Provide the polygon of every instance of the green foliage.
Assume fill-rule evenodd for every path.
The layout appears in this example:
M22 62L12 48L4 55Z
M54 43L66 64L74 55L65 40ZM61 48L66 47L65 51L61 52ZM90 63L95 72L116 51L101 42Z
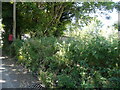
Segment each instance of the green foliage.
M12 4L11 4L7 2L6 3L2 3L2 24L4 24L4 33L2 33L2 38L4 43L3 44L3 50L4 52L2 53L6 52L4 53L8 55L10 53L8 49L10 48L10 45L8 41L8 36L11 32L12 34L12 24L13 18L12 20L13 11L12 13L13 7L12 9Z
M19 52L21 47L22 47L24 42L21 40L18 39L10 45L8 50L12 52L10 53L13 57L14 56L18 57L19 55L19 53L17 52Z
M120 84L119 80L120 75L119 68L118 51L117 52L118 42L117 43L116 38L112 37L110 39L112 40L109 40L104 37L100 35L94 35L90 33L85 37L71 38L66 39L66 41L61 41L54 37L41 37L39 40L38 38L30 39L25 42L24 41L20 48L18 43L19 42L13 43L17 45L13 47L19 48L19 50L16 49L18 54L16 55L22 55L23 59L17 61L25 65L28 69L34 73L36 73L41 81L47 86L45 87L50 87L55 88L53 87L64 88L96 88L100 87L105 88L119 88L119 84Z
M42 36L48 36L52 35L59 36L61 35L64 29L65 23L69 21L69 16L67 20L66 18L66 22L63 18L62 20L61 18L66 15L62 15L63 12L64 14L64 10L67 6L68 4L71 8L72 6L72 4L66 3L54 3L52 2L42 3L38 2L40 3L17 3L17 10L18 16L17 21L22 23L17 25L18 29L19 29L18 32L20 33L33 32L37 37ZM56 32L59 31L59 33Z
M84 24L88 24L88 22L90 22L92 18L89 14L89 13L93 13L96 12L96 9L99 9L111 11L114 10L112 9L118 6L118 4L113 2L17 2L16 6L17 14L17 37L21 36L22 34L29 33L33 34L33 36L38 36L36 37L43 36L48 36L52 35L56 36L60 36L62 35L64 30L66 29L65 25L73 20L74 17L75 23L80 19L81 19L80 22L81 25L79 26L84 26ZM7 3L3 3L2 7L3 15L2 13L3 20L3 24L7 25L6 26L5 31L10 33L12 29L12 24L13 18L12 20L13 14L13 3L9 3L11 2Z
M39 66L43 63L44 59L49 58L55 53L54 42L55 44L56 40L54 37L48 37L50 38L45 37L43 38L39 39L41 40L37 39L29 39L28 41L24 42L23 45L21 45L22 43L21 43L17 41L13 43L13 47L15 47L17 55L18 55L18 58L21 54L24 58L25 59L21 61L22 63L23 61L26 66L27 68L28 66L30 70L34 72L35 71L37 70ZM19 51L18 49L19 47ZM15 45L17 46L14 46Z
M13 42L12 45L9 45L7 40L6 40L10 32L8 29L12 29L10 22L12 21L11 16L13 15L7 13L12 11L12 6L10 9L8 4L13 5L8 3L3 7L3 11L8 9L8 12L3 12L4 19L3 22L6 26L5 29L6 31L4 35L5 43L4 47L8 48L7 45L8 44L10 49L12 50L11 54L17 58L18 62L22 64L27 68L34 74L37 74L38 77L46 87L50 87L55 88L53 87L64 88L115 88L119 88L120 80L120 65L118 49L118 45L117 38L112 35L107 38L103 37L98 31L97 27L102 24L96 20L97 24L93 23L93 30L89 31L88 29L81 32L76 36L72 38L65 38L65 40L62 40L55 37L50 36L58 36L62 35L64 30L66 29L65 25L69 23L75 17L75 24L81 18L81 24L85 23L87 24L93 19L87 14L91 12L95 12L96 8L102 9L105 5L104 9L110 10L115 7L113 2L107 4L103 2L89 2L71 3L73 2L66 3L62 2L56 3L51 2L39 3L26 3L20 2L22 3L17 3L17 24L17 31L18 35L27 33L31 34L35 38L31 38L25 41L19 40L19 39ZM96 32L93 32L95 28ZM6 50L9 52L9 49ZM8 19L10 19L8 23Z

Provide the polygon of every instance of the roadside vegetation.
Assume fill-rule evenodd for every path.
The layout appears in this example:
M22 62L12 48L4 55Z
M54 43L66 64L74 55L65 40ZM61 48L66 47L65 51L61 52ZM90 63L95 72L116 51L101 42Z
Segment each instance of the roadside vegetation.
M111 34L111 35L108 39L103 36L99 34L95 35L94 33L90 33L86 31L86 32L82 33L78 36L73 38L68 38L64 41L59 39L55 37L47 37L35 38L29 39L25 41L17 40L13 43L11 47L13 49L14 47L14 52L12 52L12 55L16 57L17 61L18 62L22 64L32 72L37 75L40 80L48 87L73 88L71 87L80 88L100 88L98 87L107 88L118 88L120 84L120 70L119 63L120 63L118 55L118 39L119 38L115 37L115 34Z
M92 7L99 9L103 8L107 13L107 9L110 13L114 8L118 9L117 4L112 2L110 3L106 3L102 2L96 3L91 2L91 3L86 2L82 3L68 3L17 3L18 16L17 21L20 21L17 25L17 39L10 45L6 39L11 31L7 31L3 34L4 38L4 44L3 48L6 54L14 58L18 63L22 65L38 77L41 82L47 87L54 88L120 88L120 63L118 37L117 32L117 28L111 29L111 33L107 37L102 28L102 23L94 17L90 17L88 13L93 13L96 11ZM3 12L4 17L3 21L5 25L6 24L4 29L7 30L12 27L8 24L12 21L6 22L9 16ZM20 37L27 33L30 37L24 40ZM4 3L7 6L2 9L6 10L12 4ZM9 52L11 53L6 53Z

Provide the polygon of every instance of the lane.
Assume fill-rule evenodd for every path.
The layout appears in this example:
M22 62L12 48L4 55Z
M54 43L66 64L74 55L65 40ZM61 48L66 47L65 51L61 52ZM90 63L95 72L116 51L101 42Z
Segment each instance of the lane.
M0 57L0 90L2 89L2 81L3 83L2 78L2 61ZM0 53L0 55L1 55L1 54Z
M12 83L12 79L15 79L15 77L13 78L11 78L11 75L15 76L14 75L11 71L11 67L7 64L7 66L5 62L3 62L4 58L2 61L2 82L3 80L2 84L2 88L16 88L17 86L17 84L16 83Z
M40 84L39 80L37 78L33 77L31 73L26 70L28 69L25 69L21 66L15 63L16 62L12 60L4 57L1 57L0 62L2 62L0 69L0 76L1 74L2 78L0 78L0 84L2 84L2 86L0 87L5 88L27 88L34 84L38 83ZM42 88L44 86L43 84Z
M1 45L1 39L0 42L0 90L2 89L2 82L5 82L3 81L2 80L2 56L1 58L2 54L2 50ZM0 39L1 37L1 32L0 34Z

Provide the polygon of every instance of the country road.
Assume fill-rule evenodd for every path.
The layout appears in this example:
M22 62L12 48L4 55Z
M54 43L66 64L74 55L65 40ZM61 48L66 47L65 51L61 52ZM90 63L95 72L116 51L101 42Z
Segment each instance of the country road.
M30 86L37 84L35 83L39 83L38 79L32 76L32 74L30 73L25 69L21 66L17 64L16 63L16 62L10 59L4 57L0 57L0 89L3 88L27 88L32 87Z

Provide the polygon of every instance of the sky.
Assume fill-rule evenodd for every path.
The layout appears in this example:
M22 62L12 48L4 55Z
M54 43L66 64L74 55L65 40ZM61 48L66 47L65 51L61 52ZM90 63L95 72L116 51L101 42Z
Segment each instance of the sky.
M116 22L118 22L118 14L117 10L114 9L112 13L110 13L108 14L112 17L111 18L110 20L106 20L103 18L102 17L98 19L102 19L106 25L111 25L115 23ZM120 0L111 0L114 2L120 2Z
M114 9L112 13L108 13L108 14L110 17L110 19L105 19L107 18L103 15L98 14L98 19L102 21L105 26L109 26L113 25L113 24L118 22L118 12Z
M95 15L99 16L96 18L101 21L104 25L103 28L105 29L109 26L111 26L116 23L118 23L118 13L116 9L114 9L113 12L107 14L110 16L110 19L106 19L106 16L104 14L100 14L101 11L99 11L95 14L92 15L94 16ZM120 2L120 0L111 0L114 2ZM103 13L106 13L106 11L103 11Z
M113 0L111 1L118 2L120 1L120 0Z
M105 15L102 15L98 13L96 14L98 15L98 20L102 21L102 22L104 24L102 28L103 31L105 32L103 34L105 37L108 37L110 34L113 33L113 31L114 30L112 26L113 24L118 23L118 13L116 9L113 10L113 12L107 14L110 16L110 19L106 19ZM113 1L118 2L119 0L113 0ZM118 32L116 30L114 32ZM110 26L110 28L107 27ZM112 29L113 29L113 30Z

